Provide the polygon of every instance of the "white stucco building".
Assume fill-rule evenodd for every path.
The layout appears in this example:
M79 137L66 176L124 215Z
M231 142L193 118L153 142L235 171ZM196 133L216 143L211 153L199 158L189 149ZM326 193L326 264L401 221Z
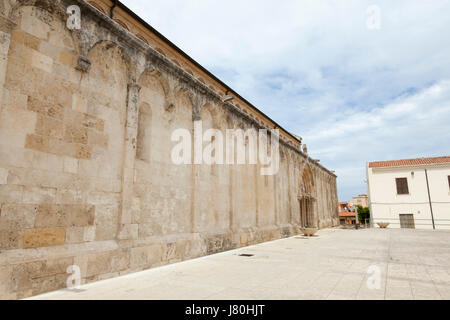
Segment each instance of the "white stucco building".
M372 224L376 227L378 222L390 222L389 228L445 229L450 230L450 156L444 157L412 159L374 162L367 163L367 177Z

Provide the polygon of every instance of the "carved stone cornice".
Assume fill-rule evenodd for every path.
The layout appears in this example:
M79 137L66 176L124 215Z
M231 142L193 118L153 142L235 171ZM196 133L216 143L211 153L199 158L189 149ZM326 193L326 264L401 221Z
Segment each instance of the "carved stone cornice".
M96 21L99 25L117 37L116 41L119 41L118 45L125 48L130 55L137 54L135 55L143 54L157 70L162 71L189 86L192 91L206 96L206 98L218 104L221 104L234 113L245 119L260 129L272 129L263 125L254 118L242 111L231 103L227 103L223 104L221 96L177 65L131 33L87 3L83 0L70 0L71 4L74 1L81 7L84 15L88 12ZM280 136L280 143L294 152L307 160L312 160L291 143ZM335 177L337 176L327 169L318 163L310 163L314 166ZM89 68L89 60L80 57L80 68ZM193 114L193 118L199 118L199 113L194 110Z

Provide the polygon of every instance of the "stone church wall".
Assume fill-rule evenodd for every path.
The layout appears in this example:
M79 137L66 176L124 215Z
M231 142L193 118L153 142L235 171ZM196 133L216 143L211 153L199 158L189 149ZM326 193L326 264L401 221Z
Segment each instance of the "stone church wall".
M302 176L305 169L312 172L315 220L321 228L338 225L336 176L315 162L288 141L282 139L280 145L281 160L279 174L261 177L258 165L174 165L170 158L172 146L171 133L179 127L193 131L194 120L201 120L204 127L222 130L237 128L261 128L261 122L230 103L222 103L220 92L213 90L83 1L18 1L0 0L0 299L18 299L66 287L67 267L75 265L80 267L83 284L188 259L296 234L300 223L299 199L302 195ZM68 30L66 8L73 3L81 6L83 21L82 30Z

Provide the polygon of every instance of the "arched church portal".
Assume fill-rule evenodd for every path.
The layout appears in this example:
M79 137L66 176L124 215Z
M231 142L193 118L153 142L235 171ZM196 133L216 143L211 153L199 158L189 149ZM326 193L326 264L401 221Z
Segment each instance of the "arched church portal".
M300 227L317 227L316 222L314 208L315 201L316 201L314 189L314 179L313 174L311 169L308 164L303 171L302 179L300 185L301 185L299 197L300 211Z

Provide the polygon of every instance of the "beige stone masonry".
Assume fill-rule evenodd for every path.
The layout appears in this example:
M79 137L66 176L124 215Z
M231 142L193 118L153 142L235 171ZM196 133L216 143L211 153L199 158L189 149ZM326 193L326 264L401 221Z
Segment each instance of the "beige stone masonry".
M176 165L171 161L172 131L181 128L194 132L194 121L201 120L204 130L214 128L224 132L228 129L273 129L276 123L238 96L232 103L223 103L226 87L156 33L138 22L118 6L112 20L108 16L111 0L95 0L96 9L82 0L19 0L13 8L8 0L0 0L5 9L0 17L0 299L18 299L66 287L67 266L79 265L83 284L150 268L297 234L299 227L308 223L324 228L338 224L336 176L300 151L301 140L281 129L279 173L275 176L264 177L259 174L260 165ZM79 5L83 14L83 30L71 31L66 28L66 7L75 4Z
M24 248L34 248L50 246L61 245L65 244L65 229L61 228L55 228L53 229L40 229L26 230L24 236Z

